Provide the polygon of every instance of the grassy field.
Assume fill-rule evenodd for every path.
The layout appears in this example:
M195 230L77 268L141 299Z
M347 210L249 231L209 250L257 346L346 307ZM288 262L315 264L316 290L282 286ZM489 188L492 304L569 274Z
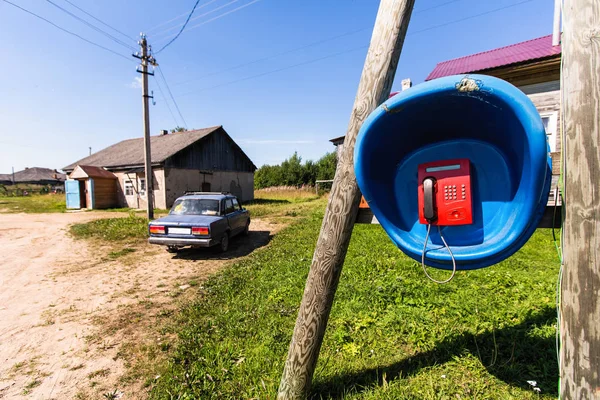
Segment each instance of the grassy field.
M436 285L425 278L418 263L406 257L394 246L380 227L375 225L357 225L354 231L315 374L311 398L365 399L556 399L558 379L555 340L556 309L554 296L559 265L550 231L538 230L522 250L501 264L478 271L461 272L447 285ZM179 336L167 364L158 366L150 397L154 399L275 399L285 359L322 219L325 200L312 201L264 196L248 206L253 212L281 216L296 211L291 225L274 237L269 246L250 255L198 287L198 298L177 316L170 329ZM535 381L541 393L534 391L528 380Z
M0 197L0 213L3 212L17 213L21 212L26 213L37 213L60 212L66 212L65 194L46 194L44 195L16 196L14 197L4 196Z
M256 190L255 200L244 205L250 212L252 218L256 217L270 219L281 222L289 222L300 216L304 216L311 212L314 208L324 204L324 198L317 202L320 198L313 193L289 190L267 191ZM133 239L144 239L148 237L147 229L148 219L139 214L144 212L123 208L103 211L129 212L129 218L105 218L79 224L75 224L70 227L71 234L76 238L88 238L98 239L109 242L115 242ZM167 214L168 210L158 210L154 211L156 217Z

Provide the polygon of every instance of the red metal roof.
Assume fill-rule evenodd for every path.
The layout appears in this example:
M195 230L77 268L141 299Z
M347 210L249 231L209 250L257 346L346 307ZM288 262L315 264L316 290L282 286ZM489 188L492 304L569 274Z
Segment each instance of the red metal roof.
M426 79L427 81L445 76L475 72L507 65L545 58L561 54L561 46L552 46L552 35L546 36L507 46L488 51L438 63L435 68Z

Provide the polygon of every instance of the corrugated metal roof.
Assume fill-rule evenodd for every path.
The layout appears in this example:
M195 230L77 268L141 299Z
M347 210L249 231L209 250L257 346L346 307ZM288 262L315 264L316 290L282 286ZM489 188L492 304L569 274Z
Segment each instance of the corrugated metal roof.
M104 167L116 167L139 166L144 164L144 138L135 138L122 141L82 159L67 166L61 169L67 171L71 171L77 165ZM199 140L223 127L221 125L207 128L190 131L180 132L163 135L151 136L151 162L154 164L163 162L168 158Z
M561 54L561 46L552 46L552 35L542 37L480 53L438 63L434 70L430 73L426 80L430 80L446 76L476 72L522 62L550 57Z

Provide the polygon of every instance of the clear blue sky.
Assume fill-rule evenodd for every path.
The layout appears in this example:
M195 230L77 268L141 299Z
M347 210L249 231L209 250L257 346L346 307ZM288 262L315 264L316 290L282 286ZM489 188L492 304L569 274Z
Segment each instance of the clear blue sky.
M156 56L189 129L222 125L257 165L278 163L296 151L305 159L316 159L334 148L327 140L345 134L379 1L374 0L200 0L198 8L186 31L169 47ZM130 51L81 23L44 0L9 0L48 19L60 26L126 56L131 62L84 42L0 0L0 94L0 174L35 166L60 168L87 155L89 147L97 151L121 140L142 136L141 90L136 83L135 65ZM401 79L410 77L415 84L422 82L438 62L542 36L551 33L553 0L417 0L394 85L398 89ZM132 46L140 32L146 32L155 51L163 45L167 35L176 33L177 29L161 32L184 21L183 17L154 29L158 25L190 10L195 0L160 1L156 0L69 0L74 4L133 38L127 39L94 21L63 0L52 0L57 4L106 30ZM149 81L158 103L151 107L151 134L183 124L173 106L174 122L152 76ZM503 7L509 8L476 17L470 17ZM237 69L230 68L256 60L263 60ZM324 42L296 51L289 51L320 41Z

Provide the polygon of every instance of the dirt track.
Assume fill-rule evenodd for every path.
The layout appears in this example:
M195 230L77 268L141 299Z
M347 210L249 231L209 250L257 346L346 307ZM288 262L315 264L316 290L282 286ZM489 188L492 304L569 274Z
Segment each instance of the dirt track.
M185 251L175 256L158 247L137 242L126 246L136 251L115 259L108 258L108 253L125 247L105 247L80 240L73 240L68 234L69 224L105 217L117 217L115 213L94 213L56 214L0 214L0 398L68 399L73 398L103 398L104 393L117 393L123 399L144 398L143 381L121 379L129 362L141 344L169 339L160 337L155 328L156 321L176 308L181 300L192 297L198 285L207 277L229 263L267 244L280 226L253 219L250 236L231 239L229 251L223 256L209 250Z

